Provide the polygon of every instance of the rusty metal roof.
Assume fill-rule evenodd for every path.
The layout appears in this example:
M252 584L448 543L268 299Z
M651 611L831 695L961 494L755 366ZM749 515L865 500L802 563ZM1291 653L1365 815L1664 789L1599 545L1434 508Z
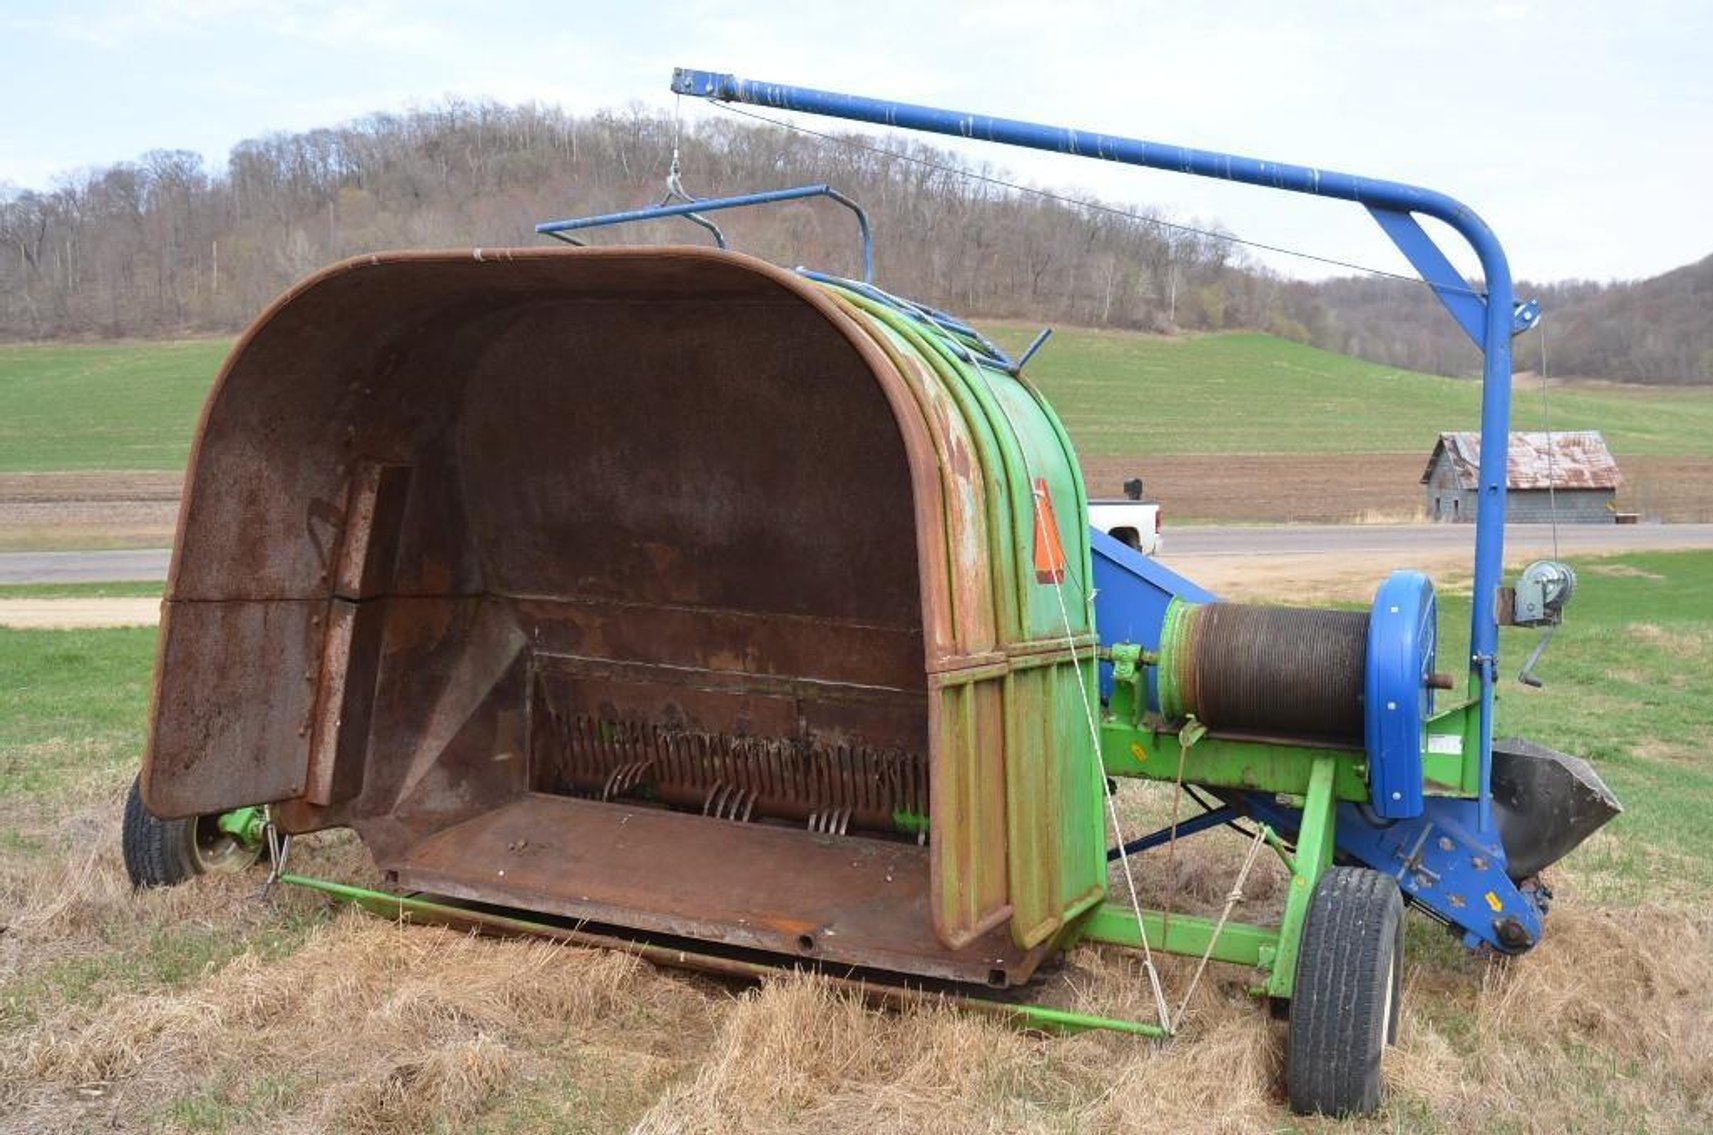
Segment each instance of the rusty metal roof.
M1555 489L1613 489L1623 482L1618 466L1599 431L1555 431L1549 434L1544 432L1513 432L1509 435L1507 488L1512 490ZM1442 451L1448 455L1460 487L1471 490L1477 486L1481 446L1480 434L1475 432L1441 432L1420 482L1427 483Z

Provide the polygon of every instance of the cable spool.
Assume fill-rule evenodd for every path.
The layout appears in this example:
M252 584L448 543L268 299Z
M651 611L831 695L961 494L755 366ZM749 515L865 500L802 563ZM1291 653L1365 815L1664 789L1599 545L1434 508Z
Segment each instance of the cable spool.
M1175 600L1168 611L1162 641L1159 689L1160 710L1169 721L1182 721L1192 714L1209 728L1281 736L1361 742L1364 735L1363 691L1370 617L1369 612L1319 610L1226 603L1193 604Z

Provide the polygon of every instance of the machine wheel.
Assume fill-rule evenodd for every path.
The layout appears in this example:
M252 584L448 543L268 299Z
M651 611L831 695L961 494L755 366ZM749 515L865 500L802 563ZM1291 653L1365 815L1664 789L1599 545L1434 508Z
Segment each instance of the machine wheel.
M130 881L135 888L174 886L201 874L239 873L257 862L263 853L260 847L251 847L219 829L217 814L180 820L163 820L150 813L141 801L140 777L134 780L127 797L122 830L123 856Z
M1321 879L1310 904L1299 950L1290 1013L1287 1081L1291 1107L1296 1112L1346 1116L1371 1114L1379 1108L1382 1087L1381 1062L1385 1046L1396 1041L1403 968L1403 901L1394 879L1363 868L1331 867Z

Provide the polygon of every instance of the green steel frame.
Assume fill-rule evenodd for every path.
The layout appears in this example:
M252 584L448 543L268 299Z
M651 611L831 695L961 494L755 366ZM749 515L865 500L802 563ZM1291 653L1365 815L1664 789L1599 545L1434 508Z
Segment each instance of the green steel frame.
M1159 659L1128 643L1111 649L1115 680L1100 738L1102 761L1107 775L1278 794L1300 801L1301 822L1291 854L1273 837L1272 841L1291 877L1280 925L1276 928L1229 922L1220 927L1210 920L1147 910L1139 912L1108 902L1081 926L1082 939L1139 948L1145 939L1154 950L1253 966L1266 975L1257 992L1279 1000L1292 997L1299 944L1315 888L1332 861L1338 802L1368 800L1366 756L1360 747L1321 747L1210 736L1192 716L1184 726L1173 728L1146 712L1145 674ZM1161 703L1172 697L1161 672Z
M757 980L781 971L778 965L712 953L702 954L680 948L599 933L577 926L558 925L513 913L502 914L414 896L403 896L285 872L277 881L310 890L353 904L371 914L398 921L454 926L509 935L529 934L580 945L625 952L666 967L723 973ZM1161 1039L1169 1033L1160 1026L1025 1003L959 996L957 1004L1009 1019L1022 1026L1051 1032L1110 1031ZM833 984L875 1001L895 1004L938 1000L945 995L934 990L882 983L824 973Z

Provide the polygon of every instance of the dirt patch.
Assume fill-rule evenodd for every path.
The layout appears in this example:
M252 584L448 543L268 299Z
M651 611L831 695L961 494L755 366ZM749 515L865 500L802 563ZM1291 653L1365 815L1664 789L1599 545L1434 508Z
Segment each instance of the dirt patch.
M1130 458L1084 458L1083 465L1091 496L1120 496L1124 480L1137 475L1144 477L1149 495L1163 502L1168 526L1175 516L1215 521L1340 522L1365 514L1400 520L1420 518L1422 496L1418 480L1425 465L1425 456L1411 453L1344 456L1304 455L1179 455Z
M157 547L171 544L176 526L183 475L176 472L79 472L71 473L0 473L0 550L93 549L123 547Z
M1144 476L1150 494L1163 502L1168 526L1176 519L1272 523L1401 523L1423 519L1420 477L1426 458L1414 452L1347 455L1183 455L1084 459L1083 467L1092 495L1120 496L1125 479ZM175 472L80 472L0 475L0 550L82 549L168 546L174 537L183 476ZM1713 458L1639 457L1624 459L1625 484L1618 493L1618 510L1637 513L1647 520L1713 522Z
M1150 495L1164 502L1168 526L1174 517L1226 522L1327 523L1349 522L1406 522L1423 519L1423 492L1419 480L1426 464L1426 454L1414 452L1342 455L1184 455L1084 458L1083 465L1091 496L1120 496L1125 479L1143 476ZM1622 459L1625 482L1617 497L1618 511L1639 513L1644 519L1678 522L1713 522L1713 457L1638 457Z
M1222 599L1234 601L1265 601L1296 605L1370 601L1379 582L1398 566L1394 552L1330 552L1257 555L1160 556L1160 562L1204 587ZM1441 591L1454 591L1468 585L1469 553L1449 550L1435 553L1411 555L1410 566L1427 572Z
M88 472L20 473L0 473L0 503L10 504L33 503L104 502L179 501L184 479L180 472L93 471Z
M1692 766L1702 764L1701 755L1684 745L1670 743L1653 738L1645 738L1631 745L1631 753L1640 759Z
M0 626L25 629L76 629L125 626L154 625L159 621L160 599L150 597L104 598L89 597L85 598L19 599L0 599Z
M1659 519L1682 522L1713 522L1713 457L1630 457L1620 459L1620 465L1625 479L1617 494L1617 506L1620 511L1638 513L1643 519Z

